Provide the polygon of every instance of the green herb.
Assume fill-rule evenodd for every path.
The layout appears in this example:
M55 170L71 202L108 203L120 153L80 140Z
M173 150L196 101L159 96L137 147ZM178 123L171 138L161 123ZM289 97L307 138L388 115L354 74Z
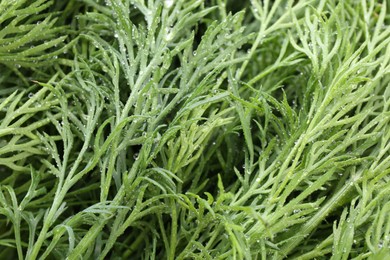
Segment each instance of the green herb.
M209 0L83 0L57 1L0 0L0 259L327 259L390 259L390 23L389 2L365 0L259 1Z

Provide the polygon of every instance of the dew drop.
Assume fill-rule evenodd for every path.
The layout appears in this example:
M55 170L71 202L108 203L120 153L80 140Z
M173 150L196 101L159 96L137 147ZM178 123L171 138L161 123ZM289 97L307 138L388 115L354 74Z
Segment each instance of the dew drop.
M168 41L172 40L174 35L173 36L172 27L167 27L169 28L166 28L164 39L167 41Z
M165 0L164 2L164 6L168 9L172 7L174 3L174 0Z
M293 212L295 214L300 213L300 210L298 209L294 209Z

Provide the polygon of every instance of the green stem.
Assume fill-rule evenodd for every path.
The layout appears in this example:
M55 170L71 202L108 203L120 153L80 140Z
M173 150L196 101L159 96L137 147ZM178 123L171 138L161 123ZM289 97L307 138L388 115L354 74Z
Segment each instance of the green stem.
M37 258L44 241L46 240L46 236L53 222L53 220L54 216L61 204L68 190L67 188L63 187L61 191L59 187L58 192L55 197L53 204L44 222L42 229L34 246L31 252L31 254L28 258L33 260ZM61 185L58 186L61 187Z
M340 201L344 198L344 196L350 192L357 180L353 178L345 184L323 207L321 207L319 211L305 224L301 227L299 232L294 239L289 240L280 250L281 254L276 258L281 260L285 258L296 246L300 244L302 240L306 238L319 224L324 218L328 215L338 206Z
M172 218L171 236L170 247L169 258L170 260L174 260L175 258L175 252L177 241L177 211L175 203L173 200L171 200Z

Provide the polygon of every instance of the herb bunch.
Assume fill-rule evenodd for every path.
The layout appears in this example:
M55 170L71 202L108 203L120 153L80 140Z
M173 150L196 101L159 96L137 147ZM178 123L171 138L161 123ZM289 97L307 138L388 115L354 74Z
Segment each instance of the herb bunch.
M385 259L390 257L390 75L390 4L385 1L285 0L265 1L201 0L84 0L56 1L0 0L0 259L7 259L215 259Z

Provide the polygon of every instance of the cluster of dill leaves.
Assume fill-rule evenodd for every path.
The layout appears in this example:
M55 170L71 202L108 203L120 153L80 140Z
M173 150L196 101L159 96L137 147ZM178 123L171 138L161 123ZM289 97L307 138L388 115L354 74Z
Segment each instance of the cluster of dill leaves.
M323 0L105 0L0 0L0 259L308 259L390 259L390 11L389 1Z

